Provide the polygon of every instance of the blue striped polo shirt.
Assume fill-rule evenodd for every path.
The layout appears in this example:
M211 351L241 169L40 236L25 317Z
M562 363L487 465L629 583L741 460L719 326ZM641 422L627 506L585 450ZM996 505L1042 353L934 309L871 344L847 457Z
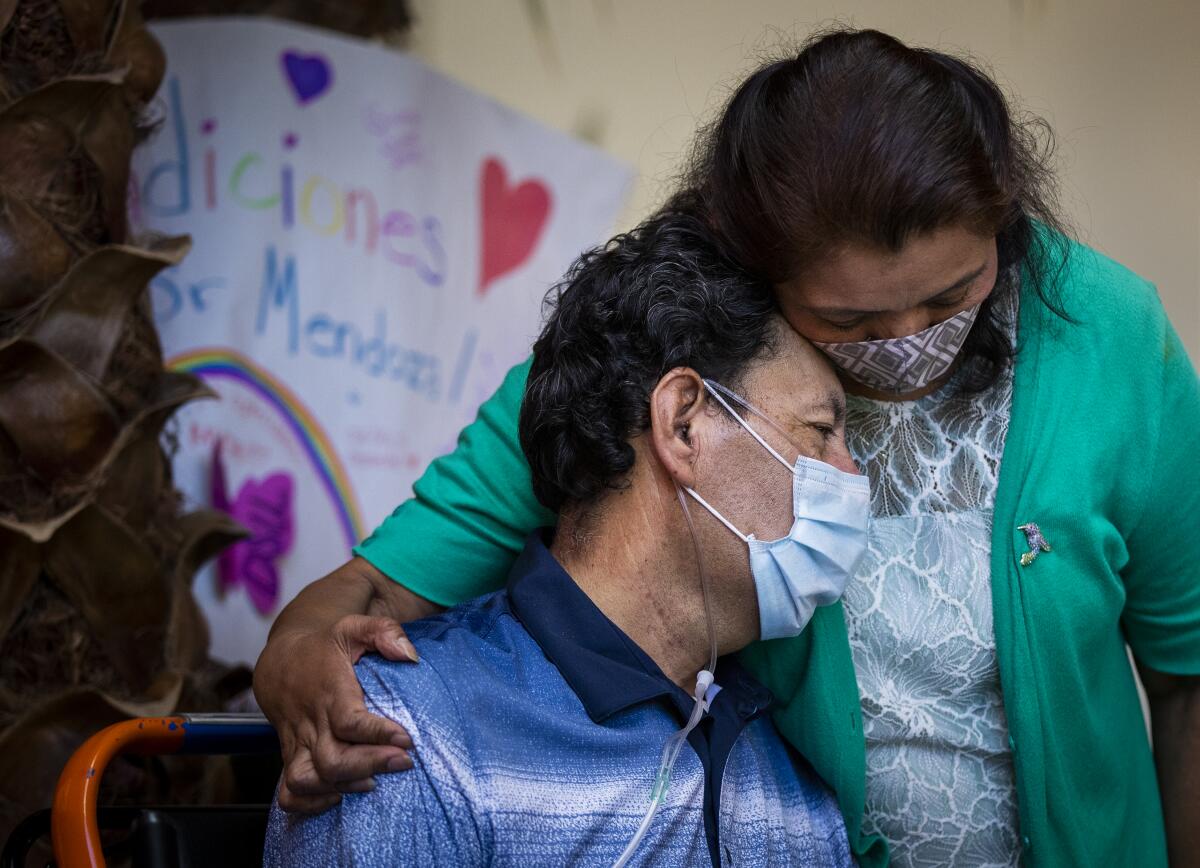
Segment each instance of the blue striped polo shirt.
M414 770L379 776L373 792L346 795L338 806L318 816L291 816L273 806L267 835L266 866L467 866L612 865L636 831L646 809L665 740L685 723L693 700L591 602L548 551L546 531L532 535L512 571L505 590L407 626L422 661L414 666L366 656L356 667L369 710L401 723L414 736ZM720 690L677 761L663 804L631 865L851 865L846 832L834 797L808 764L783 740L765 715L771 695L730 657L720 659L715 677Z

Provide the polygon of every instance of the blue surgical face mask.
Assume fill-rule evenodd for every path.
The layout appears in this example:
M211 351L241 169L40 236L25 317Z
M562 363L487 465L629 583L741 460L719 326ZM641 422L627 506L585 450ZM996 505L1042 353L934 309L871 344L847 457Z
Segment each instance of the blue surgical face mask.
M686 488L688 494L748 545L751 570L759 603L760 639L787 638L802 633L817 607L837 602L866 551L870 508L870 489L867 477L844 472L823 462L800 455L792 465L769 444L730 405L725 396L777 427L771 420L734 393L716 383L705 380L707 390L765 450L792 473L793 523L787 536L769 542L744 534L692 489Z

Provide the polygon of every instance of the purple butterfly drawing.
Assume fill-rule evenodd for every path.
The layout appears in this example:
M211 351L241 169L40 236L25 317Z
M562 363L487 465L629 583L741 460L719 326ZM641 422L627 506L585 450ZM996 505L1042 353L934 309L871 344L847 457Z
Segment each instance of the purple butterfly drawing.
M223 595L239 587L244 588L250 600L259 613L265 616L274 611L280 599L280 577L277 562L291 550L294 538L293 501L294 484L290 475L283 472L273 473L260 480L246 479L232 502L228 496L225 466L222 457L222 446L219 439L213 448L212 469L210 484L212 506L225 512L249 530L250 536L227 549L219 556L217 566L218 587Z

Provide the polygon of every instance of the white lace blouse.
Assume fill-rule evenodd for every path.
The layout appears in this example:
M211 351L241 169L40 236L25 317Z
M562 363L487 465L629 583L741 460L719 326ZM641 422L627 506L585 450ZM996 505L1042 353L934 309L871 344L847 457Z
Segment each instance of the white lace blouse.
M888 839L895 866L1009 866L1018 864L1020 852L1014 774L995 651L989 560L994 496L1011 408L1012 366L984 393L960 395L953 381L934 394L912 402L880 402L849 395L846 429L850 451L872 485L872 521L868 554L843 599L861 698L867 762L865 830ZM1015 338L1016 291L1004 310Z

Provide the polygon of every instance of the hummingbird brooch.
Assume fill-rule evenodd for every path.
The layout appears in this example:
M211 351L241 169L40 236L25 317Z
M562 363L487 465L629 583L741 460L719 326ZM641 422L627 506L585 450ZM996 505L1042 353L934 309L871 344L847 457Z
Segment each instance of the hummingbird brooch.
M1037 523L1030 522L1017 527L1024 534L1030 550L1021 555L1020 562L1023 567L1031 565L1037 558L1041 552L1052 552L1052 547L1044 537Z

